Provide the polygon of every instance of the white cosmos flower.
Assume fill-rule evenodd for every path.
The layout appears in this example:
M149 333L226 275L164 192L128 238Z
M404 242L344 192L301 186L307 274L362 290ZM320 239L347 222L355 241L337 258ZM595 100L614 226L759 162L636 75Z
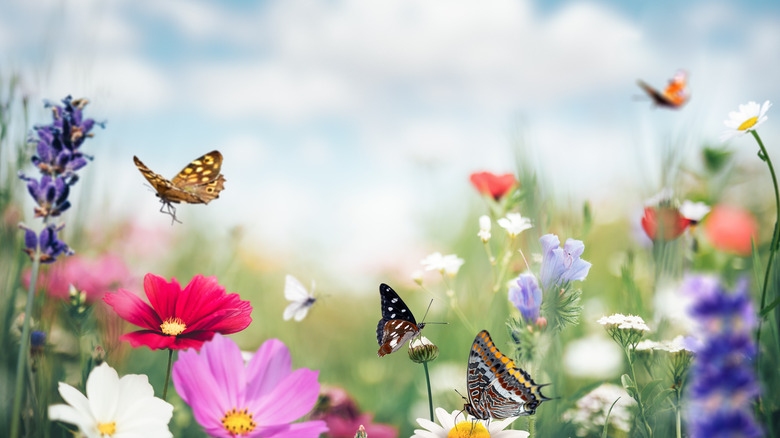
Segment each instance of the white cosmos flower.
M750 131L754 131L758 126L767 120L766 114L768 110L772 105L768 100L761 105L753 101L748 102L747 104L739 105L739 111L735 111L729 112L729 119L724 121L724 125L729 129L725 130L721 135L721 142L737 136L742 135Z
M126 375L120 379L116 371L105 363L92 370L86 382L86 398L80 391L60 381L58 390L66 403L49 406L49 419L57 421L62 421L76 426L88 438L108 438L112 437L133 438L167 438L173 436L167 427L173 412L172 405L154 396L154 391L146 375Z
M484 215L479 218L480 232L479 230L478 235L482 241L484 243L488 242L491 237L491 220L489 216Z
M446 273L450 276L455 276L465 261L454 254L447 255L445 256L438 252L435 253L431 254L421 261L421 263L426 271L435 270L441 272L442 274Z
M533 227L530 221L530 219L522 217L520 213L508 213L506 218L498 219L498 223L502 228L506 229L510 236L514 238L515 237L524 231Z
M512 417L502 420L493 420L489 422L482 420L476 420L463 412L456 410L449 413L442 408L436 408L435 412L440 425L423 418L417 419L418 424L425 429L416 429L414 435L410 438L445 438L449 437L468 438L529 438L529 432L516 430L503 430L518 417Z

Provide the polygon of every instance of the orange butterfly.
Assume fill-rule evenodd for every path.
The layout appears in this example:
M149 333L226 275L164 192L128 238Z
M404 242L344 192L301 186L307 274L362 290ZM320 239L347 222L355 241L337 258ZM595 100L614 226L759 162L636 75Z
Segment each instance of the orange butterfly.
M637 81L638 85L643 89L654 102L656 106L665 107L672 109L678 109L690 99L690 93L687 87L687 72L683 70L679 70L669 82L665 90L662 93L641 80Z

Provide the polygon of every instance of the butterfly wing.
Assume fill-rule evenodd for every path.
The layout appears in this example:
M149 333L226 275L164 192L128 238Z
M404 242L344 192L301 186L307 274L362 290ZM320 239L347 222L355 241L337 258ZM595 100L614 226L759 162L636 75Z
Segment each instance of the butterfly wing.
M291 302L285 309L283 315L283 319L286 321L294 318L296 321L300 321L304 319L307 314L309 310L316 300L315 298L311 298L301 302Z
M305 318L309 310L316 300L316 299L296 278L291 275L286 275L285 286L284 292L285 298L291 302L286 308L283 314L284 320L289 320L294 318L297 322Z
M648 84L641 80L638 80L637 83L653 101L658 106L672 107L674 106L670 100L663 94Z
M382 283L379 288L380 292L380 296L382 319L378 322L377 331L377 340L380 347L378 354L380 357L398 350L409 340L418 334L421 328L417 326L416 321L410 310L399 296L389 285Z
M208 204L210 201L219 197L219 194L224 188L225 177L220 174L223 157L219 151L214 150L194 160L178 173L171 181L172 185L177 189L174 196L182 198L179 200L189 203L201 203Z
M168 199L167 194L175 189L171 181L168 180L152 171L136 156L133 156L134 163L142 174L151 185L156 192L158 197L159 197L165 201L172 202L178 202L180 201Z
M469 358L467 381L467 389L469 393L469 403L466 407L466 411L478 418L485 419L490 418L501 419L515 416L532 415L540 403L549 399L541 394L539 385L535 384L528 373L515 365L513 361L501 353L493 343L488 332L484 330L476 336Z
M287 300L292 301L302 302L312 296L306 288L295 277L291 275L287 275L285 280L285 284L284 295Z
M679 70L669 82L663 93L641 80L638 80L637 83L647 94L652 99L656 105L674 109L679 108L689 100L690 94L687 88L687 73L683 70Z

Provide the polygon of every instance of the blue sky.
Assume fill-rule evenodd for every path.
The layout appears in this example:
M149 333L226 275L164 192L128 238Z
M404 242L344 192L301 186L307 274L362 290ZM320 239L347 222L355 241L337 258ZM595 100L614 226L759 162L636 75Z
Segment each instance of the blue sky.
M523 157L541 172L555 194L564 199L591 199L598 205L633 205L661 188L657 149L664 143L716 142L727 113L748 100L776 100L780 92L780 4L767 1L600 1L527 1L407 0L371 2L347 0L105 2L93 0L75 2L10 0L0 3L0 75L19 72L34 103L70 94L91 98L90 114L109 123L95 141L94 181L113 181L91 187L106 204L95 206L110 215L133 215L152 226L169 226L130 159L136 154L156 172L171 177L190 160L217 147L223 152L227 186L220 199L207 206L181 206L179 216L186 223L215 220L228 226L246 224L250 237L268 249L294 253L313 246L343 274L412 267L430 251L448 252L422 236L434 224L444 235L459 230L466 212L480 203L468 184L467 175L475 170L514 171L518 137L526 139ZM689 71L693 100L679 112L659 110L639 98L638 77L661 88L679 67ZM769 122L764 131L770 137L779 133Z

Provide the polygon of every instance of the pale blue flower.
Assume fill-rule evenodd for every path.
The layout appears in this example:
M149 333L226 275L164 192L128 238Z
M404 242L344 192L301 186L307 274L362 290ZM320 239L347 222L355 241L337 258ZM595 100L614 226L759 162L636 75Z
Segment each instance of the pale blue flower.
M581 240L568 239L561 249L559 238L553 234L546 234L540 238L543 258L541 267L540 280L542 285L545 290L555 286L564 287L572 281L579 280L584 280L587 276L592 263L579 259L584 250L584 244Z

